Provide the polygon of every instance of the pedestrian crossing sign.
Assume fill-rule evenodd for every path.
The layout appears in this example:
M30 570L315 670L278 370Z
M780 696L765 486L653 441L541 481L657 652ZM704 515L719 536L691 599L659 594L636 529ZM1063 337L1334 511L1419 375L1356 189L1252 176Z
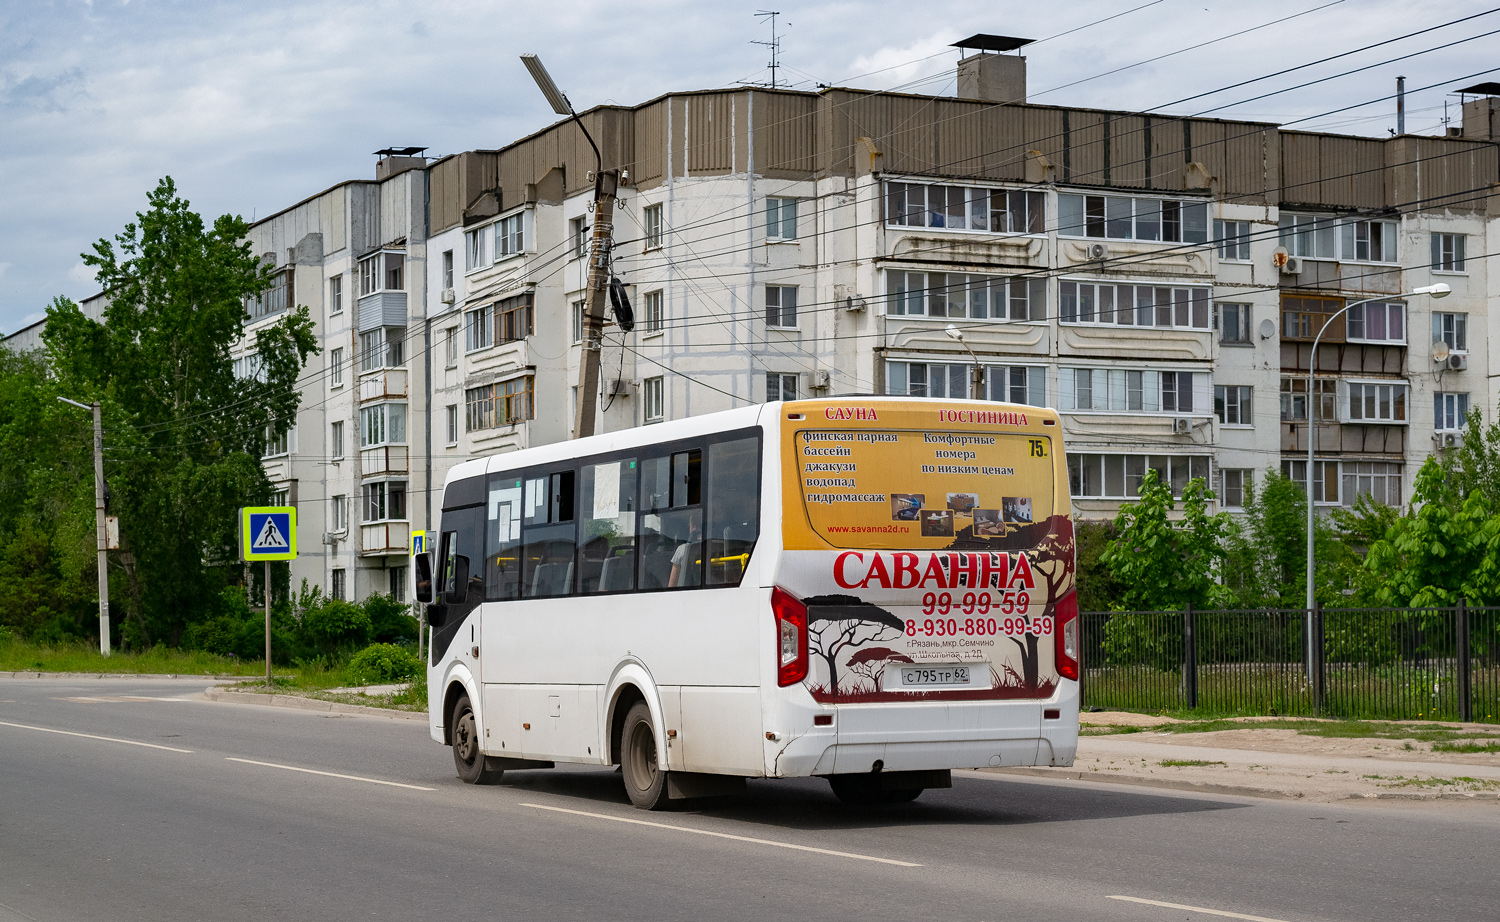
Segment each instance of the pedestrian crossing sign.
M240 532L241 557L245 562L290 560L297 558L296 508L289 507L245 507L241 509Z

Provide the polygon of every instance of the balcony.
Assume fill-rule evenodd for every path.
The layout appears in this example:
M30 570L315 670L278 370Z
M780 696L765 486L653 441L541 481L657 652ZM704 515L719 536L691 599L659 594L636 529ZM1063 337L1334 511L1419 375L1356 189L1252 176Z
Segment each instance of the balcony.
M407 396L408 371L403 368L383 370L360 378L360 401L365 402L390 398L403 398Z
M406 522L384 522L361 525L362 539L361 552L362 556L376 556L392 554L407 554L409 549L410 524Z
M402 444L361 449L361 476L369 476L391 474L402 474L408 472L408 448Z

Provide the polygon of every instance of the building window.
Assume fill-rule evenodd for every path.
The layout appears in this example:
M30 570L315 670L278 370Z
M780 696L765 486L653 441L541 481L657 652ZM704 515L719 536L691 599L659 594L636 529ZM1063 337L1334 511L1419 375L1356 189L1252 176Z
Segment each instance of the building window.
M1220 469L1220 488L1218 497L1221 507L1236 509L1244 507L1245 489L1252 481L1252 471L1248 469Z
M643 208L642 219L644 243L644 249L649 250L662 247L664 234L663 207L660 203Z
M361 297L382 290L404 290L404 252L382 251L367 257L359 262L360 291Z
M1066 236L1130 240L1193 243L1206 243L1208 238L1207 203L1120 196L1058 194L1059 235Z
M442 289L454 289L454 251L450 249L443 251L441 268L442 274Z
M367 523L374 522L406 519L406 481L381 481L362 485L363 522Z
M1381 302L1365 304L1355 304L1348 309L1346 323L1348 341L1405 343L1406 339L1404 320L1405 305L1398 302Z
M1455 313L1432 313L1432 326L1433 342L1444 342L1452 352L1467 353L1467 315Z
M488 306L466 313L466 351L471 352L485 348L493 344L491 332L491 312Z
M1434 397L1435 423L1435 431L1459 431L1465 428L1469 406L1469 394L1454 392L1435 392Z
M466 266L466 271L472 271L489 265L487 241L491 233L491 227L486 227L465 232Z
M645 293L643 297L644 321L644 333L660 333L664 328L663 292L660 290Z
M407 571L405 567L399 566L388 569L388 583L391 597L398 602L407 602L406 584Z
M767 402L784 401L797 400L797 385L798 375L771 372L766 374Z
M389 403L365 407L360 410L360 421L361 447L365 448L389 444L406 444L406 403Z
M590 229L587 216L572 218L569 223L569 231L574 258L586 258L589 252L590 242Z
M344 308L343 303L343 294L342 275L337 275L329 278L330 315L336 315L342 313Z
M1466 235L1449 233L1433 233L1431 237L1431 253L1432 259L1431 268L1435 271L1465 273Z
M496 345L523 340L532 333L533 312L532 307L533 296L529 293L502 300L494 305L494 328Z
M334 568L331 572L330 593L330 597L337 600L346 600L347 596L347 585L346 570L343 568Z
M330 350L329 357L330 383L331 388L338 388L343 386L344 349L340 347Z
M452 445L456 445L459 440L459 413L457 404L449 404L446 408L447 438L447 444Z
M1216 325L1219 331L1221 343L1234 344L1247 344L1251 342L1251 304L1221 303L1217 305Z
M334 461L341 460L345 457L344 440L344 421L335 421L330 424L330 434L331 456Z
M583 342L584 322L587 302L583 300L572 302L572 343L579 344Z
M784 286L766 285L765 323L770 327L793 328L797 327L797 286Z
M266 433L265 446L263 457L268 458L287 456L290 452L290 427L279 432L274 429L274 423L272 428L268 428Z
M1369 495L1375 502L1391 506L1401 506L1401 465L1387 462L1343 462L1341 466L1342 492L1342 503L1352 506L1360 495Z
M1283 422L1305 421L1308 417L1307 394L1307 380L1305 376L1284 376L1281 380L1281 399L1280 418ZM1314 392L1319 402L1317 415L1319 419L1333 419L1336 415L1337 381L1330 378L1315 379Z
M1046 369L1038 366L984 366L984 376L986 396L989 400L1042 407L1046 405Z
M271 287L249 301L249 313L252 321L286 311L293 301L292 286L292 272L288 269L274 273L271 279Z
M1005 233L1045 233L1045 193L1032 191L892 182L886 184L886 223L892 226L925 227Z
M1147 470L1156 470L1162 483L1170 486L1173 496L1180 498L1190 479L1200 479L1208 483L1211 460L1205 456L1115 454L1082 454L1069 451L1068 456L1070 487L1074 498L1107 499L1132 499L1138 497L1140 486Z
M1120 285L1063 280L1060 284L1060 317L1063 322L1070 323L1208 330L1210 326L1209 288L1175 288L1138 285Z
M1282 213L1279 224L1279 239L1290 255L1312 259L1382 262L1397 262L1397 222L1384 220L1342 219L1332 215Z
M643 398L643 420L648 423L659 422L664 419L664 377L658 376L644 379L642 388Z
M232 375L237 380L254 380L264 383L266 379L266 372L258 353L249 353L232 360Z
M458 326L446 328L445 353L445 364L447 368L455 368L458 362L460 334Z
M335 533L343 533L347 528L347 494L339 494L331 497L330 502L330 532Z
M1313 499L1315 504L1333 505L1338 503L1339 489L1338 463L1333 461L1316 461L1314 470ZM1307 460L1282 459L1282 474L1306 491L1307 487Z
M494 225L495 243L494 248L496 260L520 254L525 251L525 212L520 212L500 220Z
M1346 422L1404 422L1406 418L1406 385L1351 382L1347 385Z
M360 333L361 355L361 370L366 372L383 368L400 367L404 362L404 343L405 329L396 327L386 327Z
M887 314L895 315L1019 321L1046 319L1046 278L1013 278L964 274L892 271L887 273Z
M1230 261L1250 261L1250 222L1215 220L1215 237L1219 244L1219 255L1221 260Z
M496 384L486 385L466 390L466 429L470 432L507 426L533 418L533 377L527 376Z
M766 235L768 239L789 241L797 239L797 199L768 197L766 201Z
M1191 414L1196 408L1207 408L1209 375L1205 373L1117 368L1065 368L1058 369L1060 410L1142 413Z
M1228 426L1253 426L1253 421L1250 386L1215 386L1215 414L1220 424Z
M886 365L886 393L897 396L930 397L957 399L969 399L973 373L973 364L953 364L888 361Z

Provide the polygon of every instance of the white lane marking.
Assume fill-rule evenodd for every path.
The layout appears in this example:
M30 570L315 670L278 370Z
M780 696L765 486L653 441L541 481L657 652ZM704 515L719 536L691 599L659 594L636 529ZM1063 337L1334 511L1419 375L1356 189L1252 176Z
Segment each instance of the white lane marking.
M923 867L920 864L891 859L750 837L598 813L582 811L532 803L521 803L520 806L599 819L689 833L757 844L905 867Z
M0 726L5 726L84 738L182 753L190 753L194 751L174 747L83 733L0 721Z
M1186 905L1147 899L1121 895L1111 895L1106 898L1166 908L1206 914L1243 920L1250 922L1285 922L1285 920L1279 920L1270 918L1233 912Z
M226 760L235 762L335 778L423 791L436 791L432 788L376 779L309 769L274 763L231 757L226 757Z

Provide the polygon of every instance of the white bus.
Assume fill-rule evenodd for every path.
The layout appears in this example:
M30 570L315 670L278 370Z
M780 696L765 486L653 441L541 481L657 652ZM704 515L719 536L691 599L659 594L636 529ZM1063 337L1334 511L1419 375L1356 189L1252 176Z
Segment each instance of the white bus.
M949 787L951 768L1072 764L1077 744L1079 695L1074 553L1067 474L1056 413L1048 409L984 402L902 398L840 398L765 404L494 456L458 465L446 481L435 561L416 559L418 598L430 603L429 716L432 739L451 746L459 776L470 783L494 782L504 770L551 767L555 762L619 765L628 795L637 807L656 810L672 799L742 791L745 778L826 777L840 800L862 803L912 800L928 787Z

